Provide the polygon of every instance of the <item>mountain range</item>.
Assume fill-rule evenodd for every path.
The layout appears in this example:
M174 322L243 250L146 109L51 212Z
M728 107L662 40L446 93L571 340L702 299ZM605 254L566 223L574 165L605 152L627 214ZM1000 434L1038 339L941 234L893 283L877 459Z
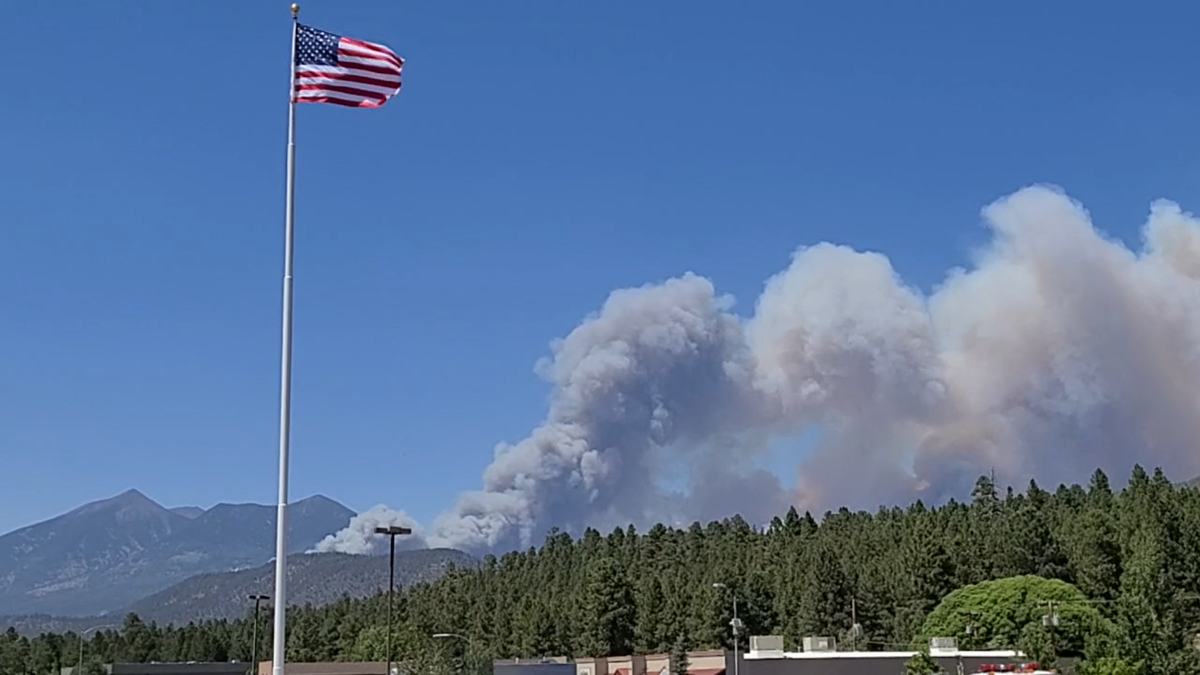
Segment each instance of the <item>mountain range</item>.
M185 507L168 509L133 489L109 499L88 503L62 515L0 536L0 615L29 615L86 616L121 610L195 575L230 571L261 566L274 558L275 507L253 504L219 504L211 508ZM324 537L345 527L355 514L350 508L319 494L289 505L288 534L289 554L306 552Z
M82 631L99 627L119 627L127 613L136 613L143 621L164 624L181 624L208 619L233 619L246 616L253 605L246 597L252 594L272 594L274 582L274 563L270 562L255 568L228 572L196 575L164 590L141 599L129 606L98 616L54 616L43 614L0 616L0 631L12 625L20 634L35 635L46 632ZM313 553L288 556L288 580L289 606L329 604L345 596L360 598L385 590L388 580L388 558L384 556L367 556L336 553ZM451 568L476 565L478 561L462 552L445 548L397 552L395 573L397 587L434 580ZM265 603L263 612L270 612Z

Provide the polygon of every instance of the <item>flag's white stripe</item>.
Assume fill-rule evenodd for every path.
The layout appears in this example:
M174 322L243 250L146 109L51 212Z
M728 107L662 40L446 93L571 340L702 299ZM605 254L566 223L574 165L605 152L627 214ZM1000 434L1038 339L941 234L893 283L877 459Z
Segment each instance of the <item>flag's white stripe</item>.
M302 76L297 78L297 85L334 85L352 88L368 92L372 92L388 96L393 95L399 90L399 86L379 86L357 82L344 80L334 77L320 77Z
M320 77L335 77L339 75L349 75L367 78L382 84L400 85L401 79L400 74L383 74L358 69L327 66L301 66L297 71L297 77L307 77L311 76Z
M380 73L373 71L350 67L344 67L344 71L348 74L372 79L385 82L400 82L401 74L400 70L398 69L390 73Z
M393 71L399 71L400 67L393 62L381 59L369 58L365 58L341 53L337 56L339 64L357 64L387 69Z
M337 91L319 90L306 90L297 93L297 100L317 98L327 98L356 103L367 101L378 102L387 98L382 96L377 97L367 96L358 96Z

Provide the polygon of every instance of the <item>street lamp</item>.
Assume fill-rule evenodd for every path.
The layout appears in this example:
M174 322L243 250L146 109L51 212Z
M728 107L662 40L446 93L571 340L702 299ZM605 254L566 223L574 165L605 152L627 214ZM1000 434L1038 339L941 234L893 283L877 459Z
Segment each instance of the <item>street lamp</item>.
M80 643L79 648L78 665L77 672L72 675L83 675L83 660L85 639L84 639L87 634L97 630L111 626L113 624L103 624L88 629L81 632L79 636Z
M256 675L258 667L258 651L259 641L258 636L260 603L264 601L269 601L270 597L266 595L256 594L248 595L248 599L254 602L254 613L252 633L252 666L251 675Z
M392 629L394 582L395 542L395 537L399 535L408 535L412 533L411 528L399 526L388 526L384 527L375 527L375 534L388 536L390 540L389 583L387 610L386 647L387 669L387 675L392 675Z
M438 639L456 639L465 642L467 646L468 657L474 660L474 651L473 642L470 636L462 634L449 632L444 632L440 633L434 633L431 637Z
M724 583L717 582L712 584L713 588L729 590L733 598L733 616L730 622L730 626L732 631L734 648L734 675L739 675L739 632L743 625L737 614L738 598L736 592L731 589Z

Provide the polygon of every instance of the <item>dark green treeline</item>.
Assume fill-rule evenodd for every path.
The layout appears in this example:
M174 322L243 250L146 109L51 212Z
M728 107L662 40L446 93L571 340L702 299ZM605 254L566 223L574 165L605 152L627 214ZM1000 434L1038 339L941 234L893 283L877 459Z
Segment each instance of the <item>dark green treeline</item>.
M658 652L729 645L730 592L739 596L739 613L750 634L784 634L790 649L805 635L835 636L848 647L852 603L863 630L859 649L906 648L928 614L949 591L979 581L1029 574L1064 580L1077 586L1117 628L1120 656L1143 664L1142 672L1155 675L1184 668L1200 619L1200 490L1174 486L1162 473L1135 468L1126 488L1114 494L1105 475L1097 470L1088 486L1063 486L1050 493L1031 483L1024 492L999 492L989 479L980 478L969 503L882 509L874 513L839 510L818 520L792 510L759 533L739 517L680 530L657 526L642 534L631 528L604 535L591 530L576 540L563 533L551 533L540 548L486 559L480 569L455 570L439 580L397 594L396 655L401 659L524 657L565 654L596 655ZM131 615L121 631L99 632L86 645L85 662L249 660L251 652L251 621L216 621L177 627L147 625ZM385 596L289 611L289 660L383 660ZM0 675L40 675L78 660L79 639L73 634L20 638L12 631L0 637ZM270 654L270 612L263 612L259 656ZM452 631L471 640L431 638Z

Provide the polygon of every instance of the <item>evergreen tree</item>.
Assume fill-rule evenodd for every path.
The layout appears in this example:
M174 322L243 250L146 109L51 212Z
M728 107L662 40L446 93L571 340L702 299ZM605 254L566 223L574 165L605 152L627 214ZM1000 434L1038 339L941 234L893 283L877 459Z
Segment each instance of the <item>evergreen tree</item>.
M672 646L669 659L671 675L688 675L690 665L688 656L689 648L687 638L681 634L675 640Z
M601 557L589 562L583 603L582 632L580 639L581 653L597 657L632 653L634 630L634 619L633 596L628 579L616 561L610 557Z
M836 636L849 627L852 593L847 579L841 567L841 562L827 542L819 541L812 548L806 559L801 589L799 594L800 626L803 635L816 636Z

